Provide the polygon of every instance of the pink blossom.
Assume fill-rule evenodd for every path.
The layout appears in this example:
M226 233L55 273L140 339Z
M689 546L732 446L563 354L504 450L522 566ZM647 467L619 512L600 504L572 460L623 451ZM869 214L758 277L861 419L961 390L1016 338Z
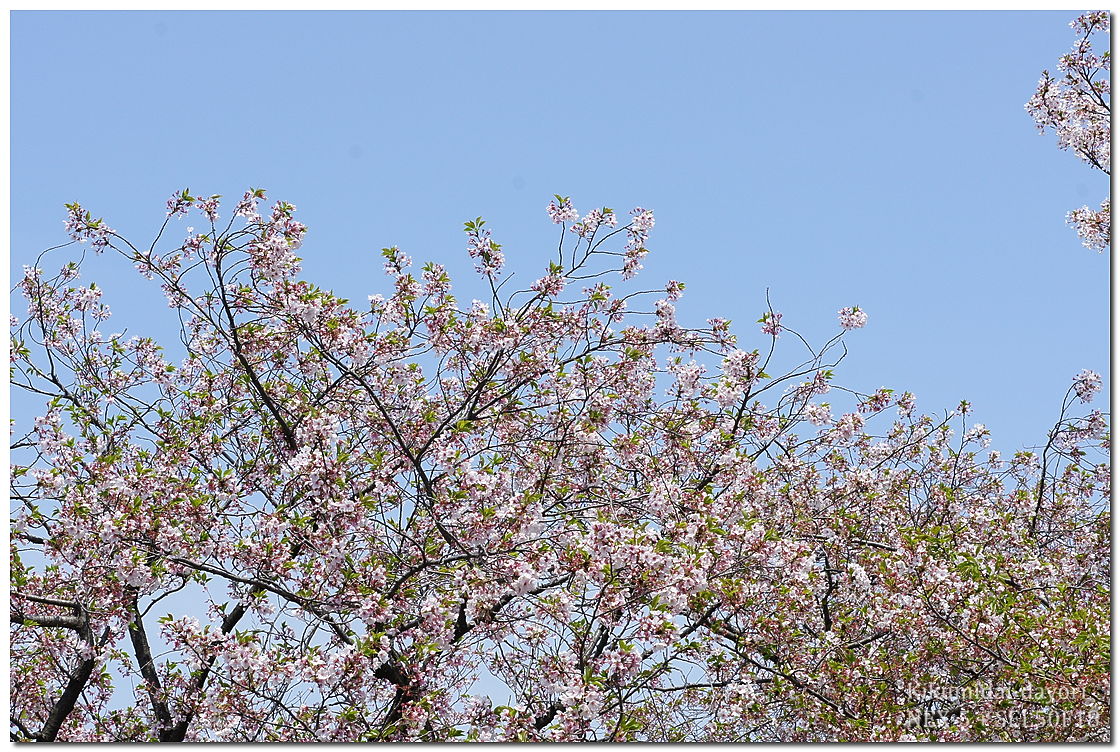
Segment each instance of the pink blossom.
M1074 383L1073 388L1081 402L1087 403L1092 401L1101 388L1102 382L1101 376L1097 373L1088 369L1084 369L1072 378Z
M100 253L111 244L110 238L116 232L99 218L95 219L77 203L67 204L68 214L65 225L67 231L72 239L82 243L89 242L95 253Z
M167 201L167 217L185 216L193 204L194 199L189 194L188 189L172 195Z
M617 225L617 219L613 211L609 208L593 209L579 221L570 228L571 231L584 238L591 238L601 226L613 227Z
M504 255L500 246L492 240L491 231L483 228L484 222L480 219L466 223L466 230L468 237L468 254L477 261L476 270L480 273L488 276L492 276L498 273L504 265Z
M632 218L631 227L635 233L647 233L654 227L655 221L652 211L638 207L631 211Z
M1040 133L1052 130L1057 137L1059 148L1072 151L1088 165L1107 174L1110 170L1111 118L1110 95L1110 56L1108 50L1097 56L1092 45L1093 35L1100 35L1105 43L1110 27L1109 14L1104 11L1095 11L1078 16L1070 25L1080 35L1071 51L1059 58L1056 76L1045 70L1035 93L1026 104L1026 110L1034 119ZM1106 198L1099 212L1083 207L1069 213L1067 221L1074 226L1086 247L1100 251L1108 247L1110 240L1110 200Z
M1109 247L1110 243L1111 224L1110 219L1110 197L1102 201L1100 211L1095 211L1086 206L1074 210L1068 213L1066 222L1075 228L1085 247L1102 252Z
M862 416L857 413L846 413L836 420L835 425L835 429L841 441L849 441L854 438L859 431L863 428L864 420Z
M858 307L847 307L839 310L839 321L842 328L848 330L861 328L866 325L868 318L867 314Z
M807 406L804 413L805 417L814 425L821 426L827 425L832 421L830 408L827 403L816 403Z
M249 189L236 206L234 212L234 216L247 218L250 222L259 222L261 218L258 211L258 201L265 199L265 191L258 189Z
M196 199L195 204L203 213L210 222L216 222L218 218L217 210L220 204L220 195L214 195L205 199Z
M554 297L562 292L567 281L561 276L557 275L549 275L535 281L531 287L532 290L539 292L548 297Z
M783 313L770 311L771 312L764 313L762 317L759 321L762 325L761 329L762 333L775 337L779 336L782 329L781 321Z
M556 195L553 201L550 201L547 210L550 219L556 224L561 224L567 222L573 222L577 220L579 216L576 210L568 197L563 197Z

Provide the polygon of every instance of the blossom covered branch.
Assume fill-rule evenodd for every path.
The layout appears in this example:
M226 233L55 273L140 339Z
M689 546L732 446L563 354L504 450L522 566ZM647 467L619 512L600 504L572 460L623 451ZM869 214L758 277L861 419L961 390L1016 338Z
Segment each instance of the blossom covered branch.
M560 233L556 257L526 289L507 292L506 253L481 218L466 223L467 252L474 260L484 298L461 304L441 264L414 265L398 247L382 251L390 289L356 306L300 278L299 250L307 230L284 201L261 213L264 190L250 190L223 222L221 198L174 194L155 244L137 247L75 203L67 224L75 240L119 255L164 291L178 341L103 333L111 312L73 260L49 276L43 259L19 281L27 316L12 322L13 386L46 403L33 427L13 437L12 738L63 741L685 740L1107 739L1109 703L1109 475L1105 416L1071 411L1101 388L1096 373L1078 374L1045 450L1000 457L983 425L967 425L968 404L941 416L919 414L911 393L849 390L834 382L848 334L869 321L857 305L840 309L836 336L812 348L768 305L758 347L739 341L726 318L689 328L676 315L684 284L634 289L655 221L649 209L578 211L560 195L547 208ZM984 684L1047 687L1046 709L1098 713L1098 723L1078 715L1062 729L992 721L1007 709L999 698L959 699L967 687ZM164 241L192 211L205 229Z
M1094 11L1079 16L1070 25L1079 36L1071 51L1059 58L1056 76L1045 70L1035 93L1026 104L1027 111L1034 119L1041 134L1051 129L1056 135L1060 149L1073 151L1083 162L1110 176L1110 130L1111 118L1110 95L1110 49L1097 55L1092 46L1093 36L1102 36L1106 41L1110 30L1110 19L1108 11ZM1087 206L1069 212L1067 220L1077 231L1085 246L1101 252L1110 246L1110 197L1105 197L1097 211Z

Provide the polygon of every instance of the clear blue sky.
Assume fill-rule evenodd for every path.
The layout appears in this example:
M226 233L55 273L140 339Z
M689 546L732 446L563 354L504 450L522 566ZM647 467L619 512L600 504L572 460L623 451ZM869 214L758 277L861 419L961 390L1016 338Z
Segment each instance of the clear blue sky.
M163 218L165 197L181 187L236 198L250 184L297 205L310 233L304 249L306 277L357 300L385 288L376 250L396 243L418 260L434 259L466 272L462 221L483 214L518 267L545 265L556 235L543 210L552 193L570 194L578 208L651 206L658 216L643 279L656 286L673 277L689 285L679 310L685 324L718 315L733 318L747 348L763 344L757 323L766 287L785 322L820 342L834 331L836 309L857 303L872 316L866 329L853 333L839 380L868 391L884 385L916 392L921 410L947 408L968 397L1002 449L1041 442L1074 372L1108 369L1108 259L1083 248L1063 222L1066 210L1104 198L1108 182L1036 132L1023 107L1038 77L1072 42L1071 12L424 13L13 12L12 17L12 274L42 249L63 240L63 202L78 200L134 239L147 240ZM116 327L148 333L146 305L166 310L158 290L132 275L106 285Z

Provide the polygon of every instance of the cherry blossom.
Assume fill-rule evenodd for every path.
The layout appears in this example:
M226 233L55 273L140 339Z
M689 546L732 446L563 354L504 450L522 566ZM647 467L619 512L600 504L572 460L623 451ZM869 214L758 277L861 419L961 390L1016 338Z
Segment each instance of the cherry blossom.
M1111 113L1110 90L1110 50L1098 54L1093 47L1093 41L1097 36L1106 44L1111 24L1108 11L1092 11L1077 17L1070 25L1079 37L1071 51L1059 58L1056 75L1044 70L1035 93L1026 104L1026 109L1035 121L1040 133L1051 130L1056 134L1059 148L1072 151L1088 165L1110 176ZM1069 212L1066 221L1075 228L1086 247L1101 252L1110 246L1110 199L1106 198L1097 211L1087 206Z
M167 210L205 223L198 240L132 244L74 204L67 224L75 239L96 242L166 293L178 339L105 332L106 295L59 249L25 270L16 287L27 311L12 319L12 386L44 404L35 421L12 429L12 738L47 741L635 741L1104 740L1109 736L1109 433L1105 414L1076 415L1072 405L1101 389L1097 373L1078 374L1044 449L978 455L991 439L986 427L962 423L968 404L942 414L919 414L911 393L850 388L835 377L845 353L840 334L782 369L783 349L809 343L770 311L759 332L736 333L726 317L692 328L675 306L685 285L632 283L652 239L652 211L584 215L584 233L559 229L559 248L525 290L506 289L503 252L480 217L466 223L467 248L480 277L455 289L444 265L414 261L398 246L382 251L386 283L357 307L301 278L306 228L285 201L259 211L265 192L253 188L224 220L213 204L177 193ZM979 696L946 703L944 693L979 684L1047 687L1050 699L1010 702ZM557 197L548 214L561 225L578 220L569 200ZM1070 720L1058 729L1029 721L1040 707ZM997 725L1011 707L1020 721Z
M779 336L782 329L781 321L783 314L779 312L770 311L762 315L758 322L762 324L761 332L769 335L775 338Z
M866 325L869 316L857 306L855 307L846 307L839 310L838 317L841 327L848 330L861 328Z
M554 223L559 224L577 221L580 216L568 197L562 197L557 194L549 204L547 210L550 218Z
M1101 376L1097 373L1088 369L1084 369L1073 378L1074 384L1074 389L1078 397L1084 404L1092 401L1101 388Z

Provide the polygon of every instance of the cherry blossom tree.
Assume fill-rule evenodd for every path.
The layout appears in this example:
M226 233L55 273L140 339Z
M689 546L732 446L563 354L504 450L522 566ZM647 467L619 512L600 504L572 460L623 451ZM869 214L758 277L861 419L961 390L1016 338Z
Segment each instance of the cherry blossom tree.
M1026 104L1027 111L1034 119L1041 134L1051 129L1056 135L1060 149L1069 149L1093 168L1110 176L1110 51L1106 49L1098 55L1091 44L1095 36L1103 37L1106 44L1110 28L1110 19L1107 11L1096 11L1082 14L1070 24L1079 37L1072 50L1059 59L1056 76L1045 70L1035 93ZM1068 213L1067 222L1075 228L1086 247L1100 251L1110 247L1110 197L1105 197L1097 211L1085 206Z
M464 225L483 300L459 301L439 263L415 267L399 247L383 250L387 290L355 305L302 279L298 255L306 229L284 201L263 210L264 191L251 189L224 219L219 198L174 194L154 242L137 246L76 204L69 206L68 232L92 251L116 254L164 292L177 341L109 333L101 288L81 280L81 260L45 254L17 285L28 311L12 324L12 384L46 405L32 426L13 431L11 582L11 736L20 741L646 740L651 741L999 740L1106 740L1109 732L1109 473L1105 416L1076 410L1101 388L1098 374L1076 375L1044 448L1001 457L966 402L944 415L921 414L909 392L846 389L834 379L849 337L870 319L857 305L839 310L836 336L813 347L768 306L757 329L736 335L725 318L686 328L675 311L685 285L637 286L655 217L648 209L578 211L559 195L547 208L559 236L554 258L536 281L514 292L503 249L481 218ZM175 231L189 212L203 231Z

